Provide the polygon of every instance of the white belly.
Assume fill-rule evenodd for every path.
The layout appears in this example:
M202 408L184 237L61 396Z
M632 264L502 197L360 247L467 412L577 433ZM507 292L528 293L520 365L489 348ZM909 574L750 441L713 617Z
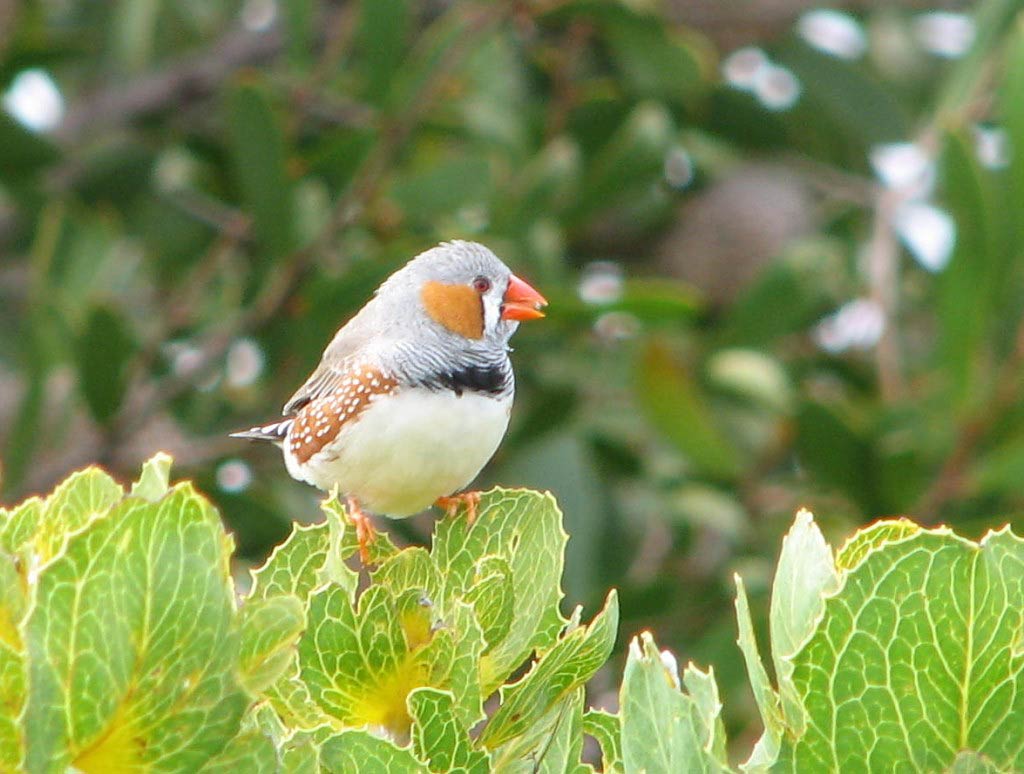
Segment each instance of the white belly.
M498 399L467 392L460 397L449 391L432 392L425 389L413 389L396 393L370 405L326 447L300 466L286 450L285 461L292 476L327 491L338 485L341 492L355 497L370 512L394 516L407 516L424 510L438 498L459 491L471 482L494 453L506 431L512 402L511 396Z

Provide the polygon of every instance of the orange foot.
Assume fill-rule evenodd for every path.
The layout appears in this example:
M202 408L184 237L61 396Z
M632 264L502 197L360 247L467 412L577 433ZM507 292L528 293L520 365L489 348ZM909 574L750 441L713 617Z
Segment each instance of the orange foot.
M439 498L434 502L435 506L444 509L448 517L454 517L460 506L465 506L467 513L467 520L470 525L474 523L477 516L477 510L482 494L478 491L472 491Z
M367 566L370 562L369 547L376 539L376 532L369 515L365 513L357 500L353 497L346 497L347 512L355 527L358 541L360 557L363 564Z

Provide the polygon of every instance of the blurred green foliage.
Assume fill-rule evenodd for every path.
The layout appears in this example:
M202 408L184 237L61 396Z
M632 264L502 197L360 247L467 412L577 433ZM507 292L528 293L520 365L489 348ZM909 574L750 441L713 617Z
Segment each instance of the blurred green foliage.
M316 492L289 479L276 452L226 439L228 431L271 417L315 363L331 335L396 266L443 238L484 241L549 297L550 316L516 334L517 403L509 436L480 483L551 488L567 513L567 598L594 607L611 584L621 589L622 632L653 628L660 644L716 669L731 739L753 738L759 727L735 640L729 570L741 567L761 629L774 547L800 504L813 508L829 537L881 516L904 512L922 521L951 521L969 537L1022 516L1024 312L1024 25L1020 2L989 0L964 9L971 34L957 56L941 55L951 36L929 43L927 14L887 2L855 21L867 51L836 57L812 45L803 23L740 58L654 2L429 0L216 0L41 3L24 0L0 28L0 241L0 494L6 503L49 488L70 470L97 460L125 477L157 449L167 449L218 503L246 556L254 562L288 534L290 518L317 519ZM52 78L64 103L61 119L47 132L27 129L11 106L23 75L38 70ZM416 520L388 526L399 540L422 540L429 530ZM778 186L744 188L767 163ZM796 190L794 209L778 193Z

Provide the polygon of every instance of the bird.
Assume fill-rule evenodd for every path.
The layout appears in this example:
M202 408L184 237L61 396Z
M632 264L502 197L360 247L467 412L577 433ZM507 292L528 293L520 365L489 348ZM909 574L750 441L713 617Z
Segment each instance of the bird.
M470 524L475 518L479 492L464 492L496 451L508 427L515 389L509 342L521 322L543 318L547 300L528 283L514 274L486 245L458 240L442 243L417 255L380 284L371 299L336 332L315 370L283 406L282 419L235 433L231 437L272 442L281 448L289 475L325 491L343 493L349 517L356 528L361 558L366 565L375 533L369 513L401 519L436 505L452 513L465 504Z

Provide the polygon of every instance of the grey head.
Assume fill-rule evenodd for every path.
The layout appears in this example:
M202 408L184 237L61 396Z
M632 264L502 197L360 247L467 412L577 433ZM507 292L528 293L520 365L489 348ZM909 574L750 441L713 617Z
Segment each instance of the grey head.
M497 395L510 393L513 383L507 343L521 321L544 316L539 309L545 302L541 295L515 276L491 250L478 243L463 241L445 242L418 255L381 284L371 301L336 334L316 371L285 406L285 414L334 384L352 360L374 363L403 382L436 388L467 389Z
M518 327L518 320L502 318L503 299L512 277L511 271L491 250L479 243L464 241L444 242L418 255L382 284L374 295L393 310L397 304L404 319L403 326L413 339L425 333L430 338L436 338L449 348L475 350L505 350L510 337Z
M438 389L472 390L497 395L506 394L512 389L513 377L508 354L508 342L519 322L503 315L504 298L513 276L507 266L487 247L474 242L454 241L441 244L419 255L381 285L373 302L401 322L378 340L384 365L400 373L410 382Z

